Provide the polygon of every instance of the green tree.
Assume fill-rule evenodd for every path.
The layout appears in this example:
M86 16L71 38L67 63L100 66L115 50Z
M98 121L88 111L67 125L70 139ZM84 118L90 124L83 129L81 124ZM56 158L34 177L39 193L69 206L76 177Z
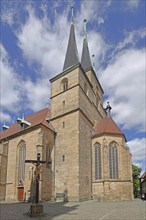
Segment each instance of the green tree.
M139 177L140 179L140 174L142 170L141 168L133 164L132 163L132 168L133 178L133 182L134 196L136 198L138 198L140 194L140 182Z

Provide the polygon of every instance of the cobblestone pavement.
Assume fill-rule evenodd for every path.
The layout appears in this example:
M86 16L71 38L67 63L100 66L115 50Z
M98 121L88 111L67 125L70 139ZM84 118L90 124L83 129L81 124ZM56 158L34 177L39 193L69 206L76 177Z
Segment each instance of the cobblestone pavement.
M0 206L0 220L31 220L35 219L42 220L146 220L146 201L142 201L139 199L132 201L107 202L99 202L95 200L84 202L79 203L79 202L57 203L53 203L45 202L44 205L44 215L40 217L31 217L27 214L29 210L31 204L27 203L1 203Z

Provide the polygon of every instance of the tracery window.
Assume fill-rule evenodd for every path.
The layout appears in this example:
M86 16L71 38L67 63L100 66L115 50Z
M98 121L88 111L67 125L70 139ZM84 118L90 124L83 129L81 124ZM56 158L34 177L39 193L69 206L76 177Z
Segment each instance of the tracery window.
M18 147L19 155L18 171L18 184L21 185L22 185L25 179L25 167L26 151L26 145L25 141L21 141Z
M62 80L62 87L63 91L66 91L68 88L68 80L69 79L65 78Z
M118 151L117 146L115 142L111 142L109 146L109 167L110 179L118 179Z
M102 173L101 158L101 145L98 143L97 143L93 146L95 146L95 179L98 180L102 178Z

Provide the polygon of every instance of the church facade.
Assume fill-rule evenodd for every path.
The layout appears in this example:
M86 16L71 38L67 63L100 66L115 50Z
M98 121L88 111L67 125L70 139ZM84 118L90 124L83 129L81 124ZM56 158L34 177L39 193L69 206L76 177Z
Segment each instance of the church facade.
M91 62L86 31L84 36L81 62L79 61L75 36L73 17L72 18L68 45L63 70L62 72L50 80L51 86L51 95L50 100L51 106L51 110L47 108L33 114L24 119L18 118L16 122L9 127L4 127L4 131L1 132L0 151L0 200L17 200L21 201L26 200L33 199L35 195L35 178L39 172L40 192L40 200L59 200L64 199L68 201L83 201L92 199L105 200L129 200L133 198L132 161L130 151L126 144L126 138L111 117L110 113L111 109L109 102L105 110L103 107L103 90ZM38 171L34 163L26 163L25 160L35 160L38 153L46 163L40 165Z

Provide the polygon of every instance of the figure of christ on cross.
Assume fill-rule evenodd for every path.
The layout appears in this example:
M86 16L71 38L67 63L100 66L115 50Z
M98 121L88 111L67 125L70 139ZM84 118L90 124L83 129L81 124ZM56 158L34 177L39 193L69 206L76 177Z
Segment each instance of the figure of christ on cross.
M31 163L35 165L36 167L36 173L35 177L36 175L35 179L36 185L35 190L36 188L35 193L35 201L34 201L36 204L39 203L39 186L40 172L40 168L41 168L40 164L46 163L47 161L40 160L40 153L37 153L37 160L25 160L25 163ZM47 162L50 164L51 164L51 162Z

